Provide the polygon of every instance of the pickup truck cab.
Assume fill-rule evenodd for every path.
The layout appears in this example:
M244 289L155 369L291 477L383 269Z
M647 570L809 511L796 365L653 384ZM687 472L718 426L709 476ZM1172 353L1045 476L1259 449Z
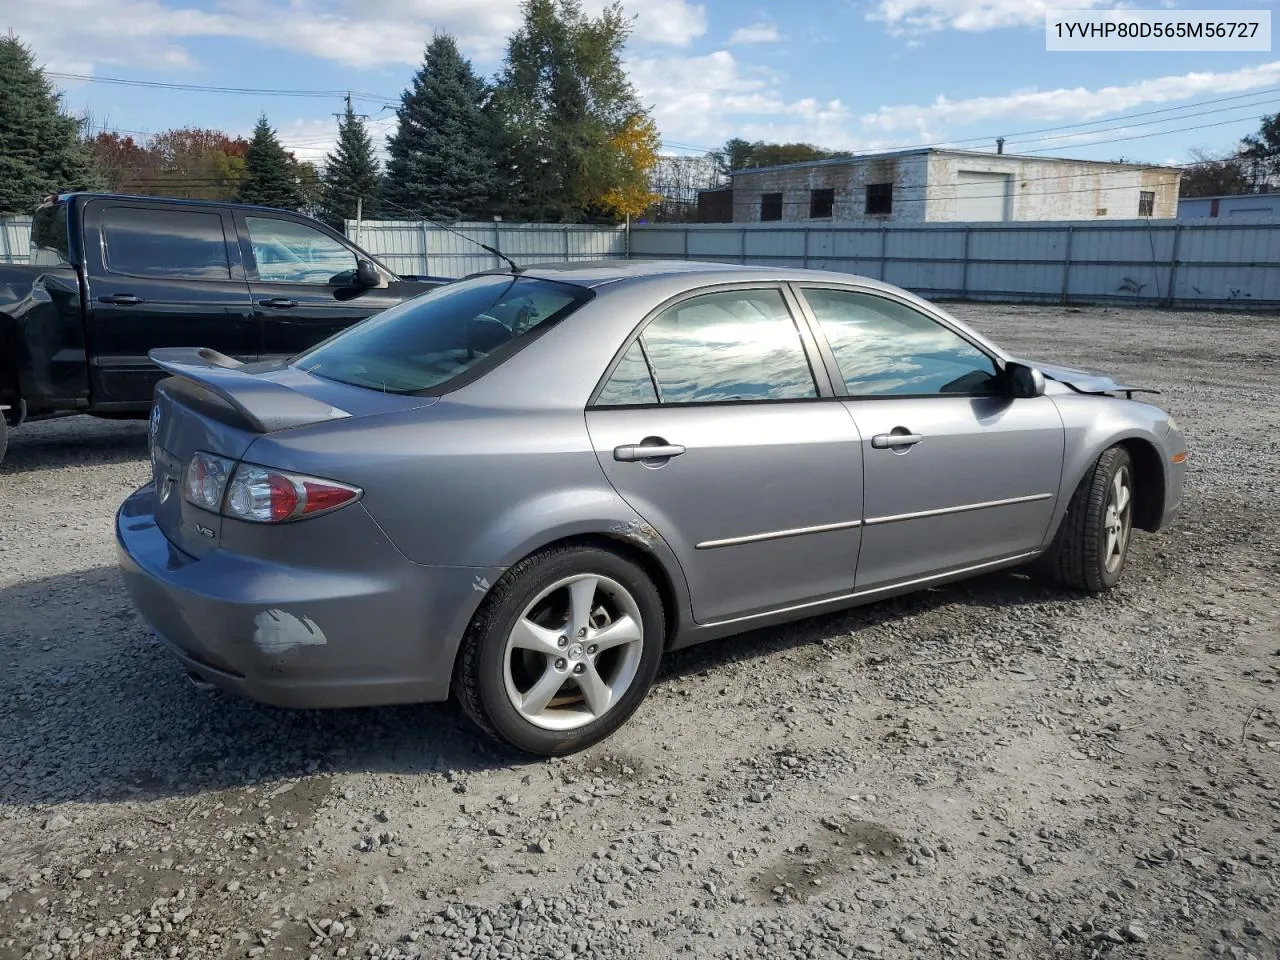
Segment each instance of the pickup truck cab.
M0 265L0 459L7 443L7 428L29 420L77 412L112 418L146 417L155 384L166 375L146 357L157 347L208 347L246 362L290 357L360 320L444 283L444 278L401 277L320 221L280 209L216 202L78 193L49 198L34 214L29 265Z

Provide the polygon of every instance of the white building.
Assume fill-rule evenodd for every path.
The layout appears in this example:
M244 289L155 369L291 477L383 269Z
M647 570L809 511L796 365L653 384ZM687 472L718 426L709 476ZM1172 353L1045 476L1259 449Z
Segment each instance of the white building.
M1171 219L1177 214L1180 168L1025 156L999 153L926 148L733 172L733 222L834 220L860 222L1013 221L1042 221L1152 218Z
M1280 193L1271 193L1189 198L1180 199L1176 215L1179 220L1222 217L1229 218L1272 218L1280 216Z

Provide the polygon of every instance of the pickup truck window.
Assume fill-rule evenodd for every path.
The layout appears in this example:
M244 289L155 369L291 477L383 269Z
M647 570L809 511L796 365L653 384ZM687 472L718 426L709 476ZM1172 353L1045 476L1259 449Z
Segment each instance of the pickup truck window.
M244 220L248 228L260 281L339 285L351 283L357 266L356 256L353 251L320 231L294 221L248 216Z
M217 213L137 207L111 206L103 209L101 226L106 267L109 272L128 276L218 280L230 280L230 270L222 217Z
M67 265L70 258L67 229L67 206L57 203L48 203L38 208L34 214L30 239L30 261L33 265L48 266Z

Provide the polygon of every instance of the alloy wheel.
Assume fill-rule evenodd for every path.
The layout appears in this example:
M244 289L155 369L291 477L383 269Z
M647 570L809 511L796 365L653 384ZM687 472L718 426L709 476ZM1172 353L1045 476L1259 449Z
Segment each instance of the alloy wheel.
M621 584L603 575L579 574L559 580L538 594L525 608L508 635L503 658L504 685L510 702L525 720L543 729L562 731L577 729L603 717L621 700L635 679L644 650L643 620L635 599Z
M1107 573L1114 574L1122 564L1131 530L1131 509L1132 497L1130 471L1126 465L1116 471L1110 486L1103 521L1103 530L1105 535L1104 554L1104 563Z

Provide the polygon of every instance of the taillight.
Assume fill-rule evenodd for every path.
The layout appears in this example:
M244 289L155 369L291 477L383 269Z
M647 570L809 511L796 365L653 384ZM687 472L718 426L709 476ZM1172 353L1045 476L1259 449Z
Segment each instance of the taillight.
M239 464L227 490L223 513L227 517L254 522L275 523L305 518L334 510L356 500L362 494L359 488L326 480L278 471L250 464Z
M328 512L355 501L363 493L359 488L327 480L280 471L252 464L241 463L198 451L188 464L184 482L185 498L194 505L230 518L261 523L277 523L305 518Z
M225 489L235 464L233 460L198 451L192 458L187 468L184 483L184 495L187 500L200 508L213 512L219 512Z

